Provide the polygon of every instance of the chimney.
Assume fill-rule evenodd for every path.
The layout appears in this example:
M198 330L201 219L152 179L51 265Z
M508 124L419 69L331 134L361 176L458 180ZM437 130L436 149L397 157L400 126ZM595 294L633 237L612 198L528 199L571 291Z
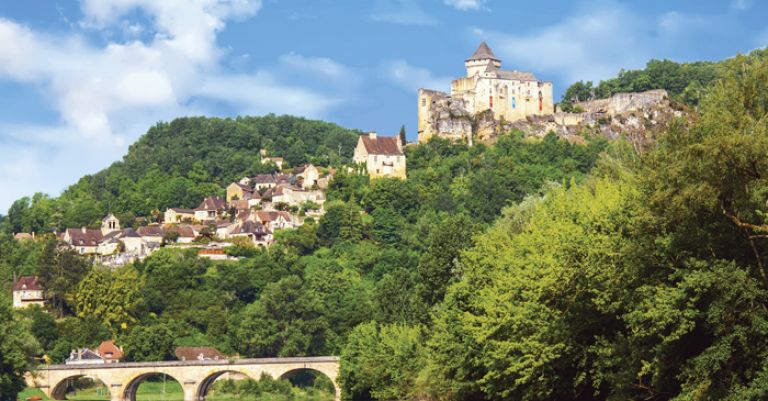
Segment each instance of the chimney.
M372 131L368 133L369 138L374 139L376 139L377 135L378 134L374 131Z
M85 226L84 226L81 228L82 232L82 233L86 233L87 230Z

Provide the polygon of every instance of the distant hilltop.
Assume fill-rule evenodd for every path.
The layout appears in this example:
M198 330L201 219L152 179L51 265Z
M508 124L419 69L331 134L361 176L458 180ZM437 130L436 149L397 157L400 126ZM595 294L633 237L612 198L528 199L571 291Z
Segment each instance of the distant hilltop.
M570 136L587 132L614 138L626 133L635 143L645 143L657 129L663 128L671 118L682 115L684 109L671 102L666 90L653 90L636 93L618 93L608 98L569 103L568 112L554 106L552 82L537 79L534 73L501 69L501 60L497 58L486 42L482 42L472 56L465 61L467 76L452 80L450 94L423 88L418 90L418 142L423 143L435 136L471 144L476 141L492 144L499 135L515 129L532 136L542 136L551 131L570 140L579 140Z

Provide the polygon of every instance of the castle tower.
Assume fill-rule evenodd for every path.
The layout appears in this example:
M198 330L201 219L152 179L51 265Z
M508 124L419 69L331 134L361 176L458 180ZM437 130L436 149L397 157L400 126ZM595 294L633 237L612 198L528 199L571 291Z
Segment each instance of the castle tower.
M485 41L483 41L471 57L465 61L465 66L467 70L467 76L471 77L477 74L481 74L481 75L489 69L493 70L501 68L501 62L490 49Z

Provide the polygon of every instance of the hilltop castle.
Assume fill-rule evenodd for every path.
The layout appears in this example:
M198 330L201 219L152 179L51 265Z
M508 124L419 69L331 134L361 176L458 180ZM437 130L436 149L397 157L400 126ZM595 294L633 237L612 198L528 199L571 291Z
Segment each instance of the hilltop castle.
M452 81L450 95L444 92L425 89L418 89L418 139L421 144L436 135L451 139L472 142L473 124L478 113L488 113L495 121L503 120L509 122L525 119L530 116L554 115L552 82L538 80L533 73L501 69L501 60L497 58L485 42L482 42L473 55L465 61L467 76Z

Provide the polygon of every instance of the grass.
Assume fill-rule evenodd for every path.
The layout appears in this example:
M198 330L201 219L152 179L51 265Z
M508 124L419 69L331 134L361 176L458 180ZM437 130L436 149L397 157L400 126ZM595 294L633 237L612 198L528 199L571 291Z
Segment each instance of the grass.
M291 395L281 394L263 393L258 396L211 392L206 397L206 401L333 401L334 395L320 391L308 391L298 388L293 388ZM163 382L145 381L139 387L137 394L137 401L184 401L181 386L177 381L166 381L165 386L165 393L163 393ZM110 397L105 386L98 386L78 391L74 395L70 394L66 399L76 401L110 401ZM22 401L31 396L39 396L45 401L51 401L40 389L28 388L19 394L18 399Z

